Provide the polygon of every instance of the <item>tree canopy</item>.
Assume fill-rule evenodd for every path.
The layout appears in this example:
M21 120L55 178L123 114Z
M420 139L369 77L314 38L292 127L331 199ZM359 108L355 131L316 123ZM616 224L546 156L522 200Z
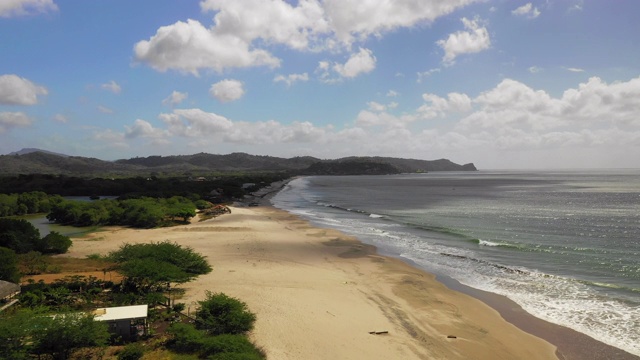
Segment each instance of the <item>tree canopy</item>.
M13 250L20 255L32 251L37 251L41 253L52 253L56 254L65 253L71 245L71 240L67 237L56 232L52 232L43 238L40 238L40 232L29 222L23 219L18 219L0 218L0 247L5 247Z
M108 259L118 264L118 271L125 277L125 281L142 291L151 291L167 283L182 283L190 281L199 275L209 273L212 269L205 257L197 253L188 247L184 247L176 243L165 241L156 243L138 244L124 244L119 249L109 254Z

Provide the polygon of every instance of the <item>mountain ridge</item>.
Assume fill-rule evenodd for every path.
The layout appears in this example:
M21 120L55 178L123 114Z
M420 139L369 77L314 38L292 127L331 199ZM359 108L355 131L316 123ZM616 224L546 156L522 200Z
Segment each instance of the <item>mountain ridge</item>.
M239 152L222 155L218 154L200 153L189 155L180 155L137 157L112 161L78 156L71 156L33 148L28 148L6 155L0 155L0 175L9 175L33 173L85 176L124 175L146 175L150 173L185 174L196 174L216 172L241 172L276 171L304 175L326 175L335 174L339 175L409 173L439 171L477 171L473 163L461 165L454 163L447 159L427 160L386 157L360 157L354 156L335 159L321 159L309 156L301 156L290 158L283 158L265 155L253 155Z

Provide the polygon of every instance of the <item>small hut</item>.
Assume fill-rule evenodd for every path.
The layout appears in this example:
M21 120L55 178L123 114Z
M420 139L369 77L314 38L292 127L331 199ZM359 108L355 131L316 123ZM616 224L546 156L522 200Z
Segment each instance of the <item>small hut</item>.
M94 320L107 322L109 328L109 332L115 336L119 337L124 341L134 341L140 336L148 335L148 325L147 321L148 311L148 305L144 305L124 306L119 307L99 308L94 311L95 316Z
M20 293L21 289L20 285L10 282L2 280L0 280L0 300L10 300Z

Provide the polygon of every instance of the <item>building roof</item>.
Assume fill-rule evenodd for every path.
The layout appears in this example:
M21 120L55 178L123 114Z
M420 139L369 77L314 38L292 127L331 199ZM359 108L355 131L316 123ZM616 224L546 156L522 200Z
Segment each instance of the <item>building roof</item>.
M100 308L95 310L94 313L95 317L94 320L99 321L108 321L128 319L146 318L148 313L148 305L147 304L143 305L125 306L118 307Z
M2 299L20 291L20 285L2 280L0 280L0 299Z

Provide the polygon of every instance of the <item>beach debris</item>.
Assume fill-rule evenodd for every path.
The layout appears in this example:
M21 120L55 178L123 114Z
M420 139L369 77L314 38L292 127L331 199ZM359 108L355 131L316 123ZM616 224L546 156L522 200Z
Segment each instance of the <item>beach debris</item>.
M336 315L328 311L326 311L327 313L335 317Z
M378 335L383 334L387 334L390 332L385 330L386 331L370 331L369 334Z
M454 335L448 335L447 338L454 339L456 339L458 337Z

